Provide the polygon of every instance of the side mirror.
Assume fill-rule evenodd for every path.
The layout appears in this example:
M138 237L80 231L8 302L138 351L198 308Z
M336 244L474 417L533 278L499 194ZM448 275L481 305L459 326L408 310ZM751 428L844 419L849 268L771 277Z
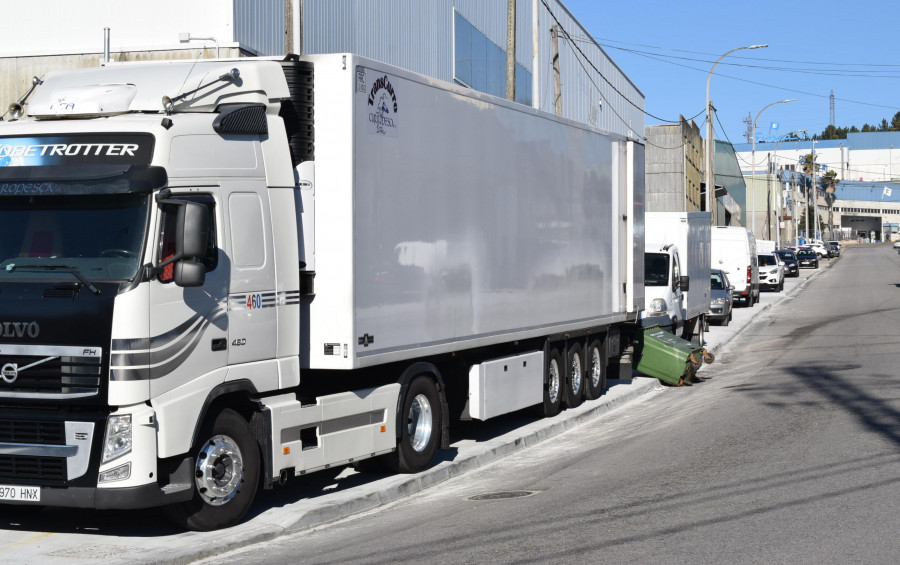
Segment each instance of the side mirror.
M156 273L161 273L167 265L172 265L172 280L180 287L201 286L205 281L206 266L200 261L206 254L209 237L210 224L209 209L204 205L199 203L169 198L168 189L164 189L157 197L157 202L161 205L176 206L174 233L174 253L153 268Z
M206 269L202 262L188 260L179 260L174 265L173 280L178 287L195 287L202 286L205 281L205 277Z
M682 276L680 279L680 287L682 291L689 291L689 276Z
M206 255L206 249L209 236L209 211L207 207L195 202L186 202L178 208L176 235L176 256L180 258L199 258Z
M734 291L735 287L732 285L728 285L727 290L730 292Z

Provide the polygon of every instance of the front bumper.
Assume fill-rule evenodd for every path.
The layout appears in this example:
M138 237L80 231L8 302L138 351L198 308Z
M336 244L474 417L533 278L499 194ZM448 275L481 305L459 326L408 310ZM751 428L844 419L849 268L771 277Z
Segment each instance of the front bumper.
M727 305L723 304L719 305L715 305L711 304L709 312L707 314L707 320L712 321L718 321L726 319L728 315L729 310Z

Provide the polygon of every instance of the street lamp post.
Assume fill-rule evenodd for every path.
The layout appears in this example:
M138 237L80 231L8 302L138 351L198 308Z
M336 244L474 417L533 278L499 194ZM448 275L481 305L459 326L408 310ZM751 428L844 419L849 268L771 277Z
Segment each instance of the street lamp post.
M763 45L755 45L745 46L730 50L717 59L709 72L706 87L706 120L707 126L705 176L706 191L705 204L706 210L710 212L713 224L716 224L715 212L713 208L715 202L714 167L714 131L712 119L712 104L710 98L710 85L711 77L715 68L722 59L728 55L736 51L746 49L755 49L769 47L765 44Z
M788 99L774 102L767 105L759 112L753 122L752 129L752 175L751 179L752 183L751 191L751 231L755 233L755 219L756 211L755 207L756 183L756 163L755 159L756 131L757 123L758 119L764 110L776 104L791 102L797 99Z
M773 156L774 170L777 171L777 153L778 145L783 138L801 133L805 133L808 130L802 129L789 132L783 135L776 140ZM779 225L776 225L776 247L781 249L781 233L780 222L778 222L778 212L779 206L776 206L776 223Z
M810 193L815 194L816 186L816 175L815 152L815 145L816 141L814 138L812 141L811 165L812 175L812 182L811 187L807 189L805 207L805 232L806 242L808 243L810 239ZM813 205L815 205L815 196L813 196Z

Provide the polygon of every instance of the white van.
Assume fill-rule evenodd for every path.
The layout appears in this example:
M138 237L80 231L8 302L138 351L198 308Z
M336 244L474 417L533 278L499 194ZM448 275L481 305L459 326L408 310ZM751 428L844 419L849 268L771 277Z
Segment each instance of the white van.
M751 306L759 301L759 276L756 240L753 234L743 227L735 226L713 226L711 230L711 268L725 271L734 288L734 299L742 299L744 306Z

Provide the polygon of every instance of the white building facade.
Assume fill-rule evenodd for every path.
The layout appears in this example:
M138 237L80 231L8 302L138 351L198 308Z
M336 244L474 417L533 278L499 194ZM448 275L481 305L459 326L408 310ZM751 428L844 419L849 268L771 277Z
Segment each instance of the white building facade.
M779 229L787 241L795 236L799 217L806 212L799 206L807 197L801 186L806 180L802 172L802 163L806 155L815 154L817 180L828 171L834 171L839 181L832 199L819 187L815 196L815 206L810 206L810 215L814 209L824 232L838 238L886 240L896 236L900 218L900 132L849 133L846 139L828 140L781 141L777 143L756 143L755 156L751 143L734 146L748 185L748 228L755 220L757 233L774 239L774 233ZM815 228L816 222L811 219L809 224Z

